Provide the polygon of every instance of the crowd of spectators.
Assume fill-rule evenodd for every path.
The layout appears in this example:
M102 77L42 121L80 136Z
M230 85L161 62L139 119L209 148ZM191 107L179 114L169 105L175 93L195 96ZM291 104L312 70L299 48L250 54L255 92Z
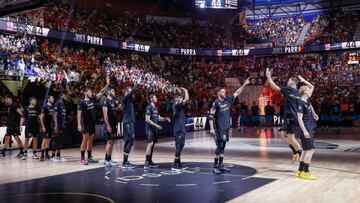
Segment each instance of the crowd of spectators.
M60 3L62 1L53 1L45 7L20 14L30 24L43 26L48 28L106 38L115 39L128 42L145 43L149 45L160 46L190 48L240 48L244 46L246 40L270 40L274 46L284 46L295 45L306 23L311 23L305 36L305 44L314 44L340 42L353 40L355 28L359 19L359 12L355 11L334 11L313 17L310 22L306 22L302 16L291 16L287 17L259 19L255 20L251 19L244 23L234 23L230 26L226 26L208 22L206 23L197 23L179 24L175 22L164 22L148 21L144 18L127 14L115 16L111 16L94 10L86 10L72 5Z
M273 44L278 46L285 45L292 45L296 44L298 38L306 22L302 17L285 17L283 18L274 18L258 20L252 22L248 22L247 28L247 32L254 38L258 38L262 40L272 40Z
M61 47L60 43L32 37L23 36L1 35L0 39L1 43L0 56L0 63L3 70L8 74L29 76L35 79L35 83L47 80L52 80L55 91L59 92L67 84L67 93L75 105L82 96L81 90L87 87L93 88L93 92L98 92L105 83L104 79L107 73L111 75L113 84L121 95L125 86L131 86L135 84L140 84L140 90L136 96L135 103L138 118L142 118L147 101L147 94L156 93L160 100L160 110L170 115L173 95L178 92L180 86L189 89L191 97L187 112L189 116L206 115L214 97L216 87L225 86L225 77L236 77L242 82L244 78L251 77L252 85L263 85L267 86L264 73L266 68L271 68L278 84L284 85L289 77L299 75L303 76L315 84L316 88L312 101L319 112L331 113L333 108L338 104L344 115L353 115L357 110L356 105L359 100L359 88L360 82L359 65L347 65L347 52L339 52L316 54L309 54L269 57L245 57L224 60L216 59L173 57L175 56L144 55L136 53L118 52L74 45L65 45ZM281 95L265 88L264 95L272 98L272 105L277 105L282 103ZM237 102L233 110L235 114L240 112L241 103ZM280 113L278 108L276 113Z
M338 11L334 12L331 12L325 15L319 15L314 17L308 30L305 40L306 44L324 44L329 43L342 42L353 41L355 32L358 25L356 22L358 22L360 13L359 11Z

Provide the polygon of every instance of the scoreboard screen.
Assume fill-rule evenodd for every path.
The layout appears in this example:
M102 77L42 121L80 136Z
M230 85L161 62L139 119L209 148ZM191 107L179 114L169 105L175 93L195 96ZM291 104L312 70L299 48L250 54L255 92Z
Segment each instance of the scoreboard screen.
M349 53L348 56L348 64L359 64L359 62L360 58L359 53L355 52L356 53Z
M238 0L195 0L195 6L198 8L207 8L224 9L237 9L238 7Z

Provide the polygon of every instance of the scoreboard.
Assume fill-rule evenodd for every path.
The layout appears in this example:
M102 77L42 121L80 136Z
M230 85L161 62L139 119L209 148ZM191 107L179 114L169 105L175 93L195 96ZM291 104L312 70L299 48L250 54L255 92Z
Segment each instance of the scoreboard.
M359 64L359 58L360 60L359 53L355 52L353 53L349 53L348 56L348 64Z
M207 8L224 9L237 9L238 7L238 0L195 0L195 6L198 8Z

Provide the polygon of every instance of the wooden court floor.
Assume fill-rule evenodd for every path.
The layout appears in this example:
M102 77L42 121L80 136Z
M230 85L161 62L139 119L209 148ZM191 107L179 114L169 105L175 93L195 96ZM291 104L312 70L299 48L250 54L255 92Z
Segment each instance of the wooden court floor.
M307 202L344 202L355 203L360 202L360 134L359 129L351 129L337 135L331 131L319 133L316 141L318 146L310 168L311 173L319 179L315 181L299 179L294 176L298 166L298 162L292 163L290 159L290 151L282 142L277 135L276 130L247 128L244 132L240 132L236 129L232 129L230 142L227 144L224 162L228 164L234 164L253 168L257 172L251 177L275 179L273 181L246 193L226 201L229 202ZM79 163L80 152L78 148L64 149L62 153L67 162L62 163L42 162L30 158L26 161L13 157L17 154L17 150L10 152L5 159L0 160L0 186L30 180L100 168L104 167L102 163L84 166ZM182 157L183 164L195 162L212 162L215 145L212 138L205 131L188 133L186 143ZM154 161L158 163L169 163L173 162L174 146L173 137L161 138L155 148ZM144 157L146 141L142 140L136 142L130 156L130 162L141 166L144 162ZM122 159L123 140L118 140L114 148L113 159L119 163ZM103 160L105 144L97 144L93 150L94 157L99 160Z

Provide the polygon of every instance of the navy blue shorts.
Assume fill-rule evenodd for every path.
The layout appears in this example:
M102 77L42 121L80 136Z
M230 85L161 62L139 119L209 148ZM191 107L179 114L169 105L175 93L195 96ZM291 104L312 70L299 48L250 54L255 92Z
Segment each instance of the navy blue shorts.
M309 131L310 137L311 138L305 138L302 131L301 132L300 136L302 148L304 150L308 150L315 149L315 143L314 138L315 132L313 132Z
M294 134L296 133L298 129L298 125L297 121L296 121L292 118L288 118L290 117L286 118L285 118L284 122L284 126L282 127L283 131L284 131L288 134Z
M34 137L38 137L39 133L40 132L38 128L32 128L34 129L28 128L26 128L25 131L25 137L28 138Z
M229 129L225 129L227 130L217 130L216 133L215 137L215 141L219 141L228 142L229 140Z
M149 130L145 132L147 133L146 134L148 143L155 142L153 143L157 143L158 137L156 132Z
M83 126L83 130L82 134L86 134L93 135L95 134L95 124L84 124Z
M8 127L7 125L6 131L6 135L9 136L20 136L21 134L20 129L18 125L9 125Z
M117 128L116 124L115 126L111 126L112 130L113 131L109 133L107 130L107 126L105 125L104 124L104 129L106 133L106 141L118 139L117 132Z

